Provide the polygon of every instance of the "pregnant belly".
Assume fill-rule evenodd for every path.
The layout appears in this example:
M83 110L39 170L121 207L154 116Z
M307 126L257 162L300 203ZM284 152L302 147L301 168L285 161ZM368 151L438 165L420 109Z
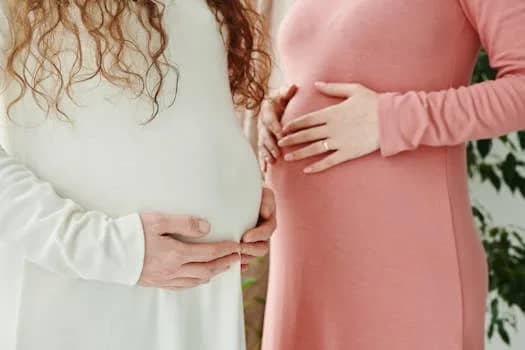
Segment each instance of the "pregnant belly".
M258 167L251 148L241 134L186 138L173 135L169 138L161 136L151 140L146 138L139 144L123 140L119 144L103 142L92 143L82 142L70 143L69 147L56 147L40 144L44 151L29 146L28 162L40 177L51 182L62 196L72 199L87 209L100 210L114 217L134 212L160 211L165 213L195 215L209 220L212 227L211 233L203 240L214 241L228 239L238 240L245 231L256 224L260 205L261 183Z
M308 113L314 112L338 103L341 102L341 99L333 98L323 95L313 88L301 87L295 96L289 103L282 118L282 123L285 124L296 118L300 117Z
M374 224L385 222L402 222L408 226L413 221L414 213L423 212L429 225L447 222L448 208L446 164L447 154L453 152L445 148L421 147L415 151L403 153L394 157L383 158L377 151L363 157L345 162L320 173L307 175L303 172L304 168L327 156L322 155L293 162L278 161L269 168L269 181L276 194L277 199L279 228L289 230L283 239L304 239L303 232L315 226L321 237L330 230L325 228L335 226L347 229L354 234L360 235L372 228ZM337 100L329 99L311 91L304 91L295 97L289 105L283 118L285 123L301 116L337 103ZM452 163L459 169L463 169L465 162L459 158ZM446 209L436 215L435 207L438 202ZM455 177L455 181L465 183L465 176L462 174ZM320 243L313 239L311 248ZM461 193L466 196L466 191L463 185ZM462 210L469 210L467 205ZM463 152L459 149L453 153ZM329 245L336 244L334 240Z

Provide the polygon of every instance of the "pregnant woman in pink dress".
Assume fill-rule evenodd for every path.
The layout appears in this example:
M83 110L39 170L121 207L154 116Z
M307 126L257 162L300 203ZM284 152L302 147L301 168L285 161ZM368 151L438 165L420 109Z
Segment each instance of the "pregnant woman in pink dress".
M487 273L485 256L472 219L467 186L465 141L502 135L525 127L525 0L413 0L401 1L371 0L297 0L284 22L280 31L279 48L286 81L299 87L284 91L275 99L263 118L261 155L269 160L268 178L277 195L278 231L272 244L269 292L263 346L264 350L480 350L484 347L484 316L487 287ZM480 46L487 49L492 64L499 72L497 80L467 87Z

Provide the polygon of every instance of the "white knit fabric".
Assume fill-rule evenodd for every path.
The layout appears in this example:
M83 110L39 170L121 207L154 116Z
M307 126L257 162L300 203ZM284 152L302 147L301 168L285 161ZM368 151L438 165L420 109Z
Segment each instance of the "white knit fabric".
M150 123L140 124L151 114L151 103L144 98L133 99L130 94L102 81L91 81L76 87L77 105L70 103L65 106L72 122L46 117L29 95L14 107L10 122L5 115L5 105L11 98L9 90L3 96L0 159L0 350L240 350L245 349L240 271L238 265L206 285L188 290L174 292L134 286L142 269L144 242L141 222L137 212L148 211L196 215L209 219L213 230L205 241L236 240L257 222L261 190L261 182L255 158L235 116L228 79L225 49L215 18L203 0L177 0L167 4L165 21L169 37L168 58L176 65L180 75L178 94L173 106L164 103L158 116Z

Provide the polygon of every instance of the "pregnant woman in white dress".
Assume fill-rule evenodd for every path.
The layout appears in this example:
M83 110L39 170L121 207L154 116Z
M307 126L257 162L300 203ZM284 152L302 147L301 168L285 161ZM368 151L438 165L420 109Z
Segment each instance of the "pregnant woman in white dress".
M256 15L242 1L160 0L0 0L2 7L2 94L2 111L0 159L0 350L238 350L245 349L239 260L265 254L269 237L275 225L272 193L262 190L258 166L234 113L235 104L256 109L264 98L268 67L268 57L263 53Z

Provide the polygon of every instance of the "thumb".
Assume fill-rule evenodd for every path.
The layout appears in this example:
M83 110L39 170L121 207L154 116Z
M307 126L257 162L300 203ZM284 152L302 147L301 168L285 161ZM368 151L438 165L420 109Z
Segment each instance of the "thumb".
M289 86L281 89L280 94L281 103L285 103L286 104L294 97L298 90L298 86L294 84L293 84Z
M260 210L260 215L263 219L267 220L271 218L275 213L275 197L273 191L266 187L263 188Z
M315 85L318 90L322 93L328 96L344 98L349 98L357 92L361 86L359 84L341 83L334 83L316 82Z
M165 215L160 221L160 228L162 233L172 234L176 234L188 237L200 237L204 236L208 234L210 230L210 224L205 220L201 218L196 217L187 215Z

